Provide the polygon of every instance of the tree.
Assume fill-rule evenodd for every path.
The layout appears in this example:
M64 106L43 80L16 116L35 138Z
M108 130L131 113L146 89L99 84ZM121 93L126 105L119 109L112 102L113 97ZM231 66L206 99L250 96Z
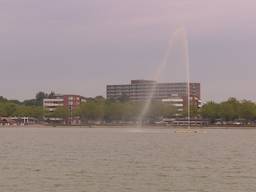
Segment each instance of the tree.
M220 105L216 103L211 101L212 102L209 102L204 105L203 106L200 111L202 117L207 118L212 122L213 122L218 118L220 117Z
M161 111L162 116L166 118L170 118L174 116L174 115L178 113L177 108L171 104L162 104Z
M244 118L242 119L250 120L250 121L255 119L256 117L256 106L253 102L245 100L241 102L239 110L239 118Z
M125 93L121 93L123 94L118 98L119 101L124 102L128 102L129 100L129 95L128 97Z
M13 116L16 110L16 106L17 107L15 104L11 103L0 103L0 116L4 116L8 117Z
M226 101L221 103L220 106L220 116L225 119L224 120L228 121L232 121L239 118L239 111L240 105L239 101L234 98L231 98Z
M37 93L36 96L36 104L42 106L43 104L43 100L48 97L48 94L41 91Z
M96 101L100 102L104 102L105 100L106 99L102 96L97 96L93 99Z
M104 116L104 102L94 101L89 101L85 103L82 103L77 110L77 112L76 113L80 115L82 121L88 122L90 120L102 120Z
M50 99L55 97L56 93L55 95L55 92L51 91L52 92L48 95L48 99L49 97Z
M66 107L60 106L62 107L58 107L54 112L51 112L53 113L49 116L57 118L61 118L65 119L69 117L69 109Z
M36 106L37 104L36 100L35 99L32 99L28 100L24 100L23 103L25 106Z
M8 100L2 96L0 96L0 101L1 103L6 102L8 102Z
M42 119L44 115L44 112L43 107L37 106L30 106L18 105L14 114L15 116L22 117L33 117L38 119Z

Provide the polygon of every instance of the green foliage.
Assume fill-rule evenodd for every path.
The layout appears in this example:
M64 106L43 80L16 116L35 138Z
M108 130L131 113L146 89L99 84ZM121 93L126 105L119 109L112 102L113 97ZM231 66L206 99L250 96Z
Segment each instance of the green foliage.
M11 116L15 113L16 109L16 105L14 103L4 102L2 103L0 103L0 116L4 116L7 117Z
M50 97L51 95L55 95L54 94L52 91L50 94L45 93L41 91L37 93L35 97L35 99L31 99L23 101L23 104L27 106L42 106L43 104L43 99Z
M48 94L41 91L36 94L36 98L35 101L36 99L36 104L42 106L43 104L43 100L48 97Z
M19 105L21 105L23 103L18 100L8 100L8 102L13 103Z
M0 96L0 103L8 102L8 100L2 96Z
M30 99L28 100L24 100L23 103L25 106L37 106L37 103L35 99Z
M246 119L249 120L254 120L256 117L256 106L253 102L244 100L244 102L243 100L240 104L240 109L239 114L240 112L240 118Z
M146 118L150 120L156 120L160 118L167 117L165 118L172 117L177 113L177 112L176 108L172 105L170 104L166 104L159 101L155 101L153 102L152 102L146 115ZM143 105L142 106L143 108Z
M20 105L19 107L18 105L14 114L14 116L23 117L33 117L38 119L42 119L44 115L44 112L43 107L28 106Z
M41 106L37 106L31 105L33 106L27 106L20 102L16 100L11 100L3 99L1 96L0 99L0 116L6 117L17 116L23 116L34 117L39 119L43 117L44 113L43 112L43 107Z
M220 105L214 102L209 102L204 105L203 106L201 109L201 113L202 117L210 119L212 121L213 121L218 118L220 117Z
M123 100L115 100L91 99L86 102L81 104L80 106L75 112L76 115L80 116L83 122L94 121L104 121L108 122L123 121L133 121L137 120L145 103L141 102L135 102ZM164 104L160 102L153 102L148 113L146 115L148 119L156 119L160 117L168 117L173 116L176 110L173 106Z
M221 103L220 106L221 106L220 109L220 116L227 121L232 121L239 118L239 111L240 105L239 101L238 101L234 98L230 98L229 100Z
M66 107L58 107L55 111L49 114L50 117L64 118L62 119L69 117L70 116L69 109Z
M103 118L104 114L104 101L95 101L94 100L84 103L82 103L79 108L74 112L79 115L83 121L94 120L101 120Z
M204 105L201 110L201 113L202 117L210 119L213 122L219 119L226 121L243 120L248 121L252 121L256 119L256 104L250 101L245 100L241 101L236 100L238 99L232 98L231 98L226 101L219 103L209 102Z
M54 98L56 94L54 94L56 93L52 91L51 93L46 96L49 98Z
M130 101L124 96L118 100L107 100L103 97L99 96L94 98L88 99L86 103L82 103L79 107L72 112L72 116L79 116L83 122L94 121L104 121L108 122L127 121L136 121L138 118L144 106L145 102L134 102ZM246 121L256 121L256 104L250 101L244 100L240 101L234 98L231 98L226 101L219 103L211 102L205 103L200 110L194 107L191 107L191 117L195 117L200 116L209 119L212 123L218 120L229 121L241 120ZM41 120L44 117L57 117L65 119L71 115L68 108L62 107L57 108L54 112L44 111L42 104L44 98L54 94L52 91L49 95L40 91L34 99L21 102L17 100L9 100L0 96L0 116L5 117L18 116L22 117L23 116L34 117ZM173 105L160 102L152 102L148 111L145 117L148 120L156 120L162 118L167 118L175 116L177 114L177 110ZM186 116L187 114L185 109L182 115Z
M179 112L177 110L173 105L169 104L162 104L161 107L161 115L164 117L168 118L172 117Z

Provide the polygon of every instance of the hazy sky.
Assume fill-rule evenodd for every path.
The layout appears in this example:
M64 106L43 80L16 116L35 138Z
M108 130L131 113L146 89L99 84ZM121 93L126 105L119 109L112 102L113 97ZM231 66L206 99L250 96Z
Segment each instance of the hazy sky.
M219 101L231 96L248 99L256 100L256 59L256 4L255 0L103 0L0 0L0 95L10 98L26 99L33 97L39 91L54 91L58 93L72 93L87 96L105 95L105 84L129 83L130 79L149 79L153 77L154 72L161 62L171 36L178 26L186 27L189 41L189 51L191 67L191 79L202 83L202 96L204 100L215 100ZM161 77L162 81L185 81L185 71L183 66L175 61L180 60L171 57Z

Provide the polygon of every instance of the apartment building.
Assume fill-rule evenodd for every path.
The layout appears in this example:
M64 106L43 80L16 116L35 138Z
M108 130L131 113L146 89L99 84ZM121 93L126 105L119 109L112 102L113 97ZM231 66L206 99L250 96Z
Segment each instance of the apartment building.
M79 95L55 95L54 97L45 99L43 101L43 107L47 110L51 112L55 111L56 109L56 108L64 106L64 107L68 107L71 110L76 109L81 103L82 102L86 102L86 99L83 97Z

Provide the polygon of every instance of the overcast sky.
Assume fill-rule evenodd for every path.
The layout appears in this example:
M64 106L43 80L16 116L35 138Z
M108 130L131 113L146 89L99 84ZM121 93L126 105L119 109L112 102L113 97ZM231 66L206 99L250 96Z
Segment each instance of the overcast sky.
M204 100L213 100L220 101L232 96L242 99L256 100L256 64L255 60L256 52L256 0L103 0L0 0L0 65L1 69L0 82L0 95L10 98L24 99L31 98L40 90L48 92L52 90L58 93L72 93L87 96L105 95L105 84L129 83L130 79L152 79L157 68L162 60L169 41L177 27L181 26L186 29L189 43L189 50L191 69L191 80L202 83L202 96ZM185 69L175 54L171 54L166 68L161 76L161 81L185 81Z

